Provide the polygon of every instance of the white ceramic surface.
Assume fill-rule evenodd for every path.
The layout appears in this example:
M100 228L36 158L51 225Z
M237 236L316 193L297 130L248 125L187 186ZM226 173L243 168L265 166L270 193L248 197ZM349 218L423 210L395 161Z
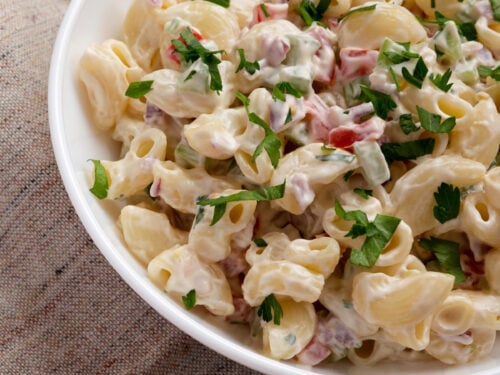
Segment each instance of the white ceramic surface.
M164 317L197 340L216 351L247 366L267 374L287 374L292 375L321 374L340 375L389 374L500 375L500 344L498 339L493 353L482 361L462 367L447 367L435 361L414 363L390 363L370 369L352 367L348 363L332 364L313 369L290 362L278 362L262 356L250 346L246 332L236 325L228 325L219 320L200 313L188 312L152 284L147 278L144 268L130 256L121 242L115 227L115 221L119 211L117 205L98 202L89 192L82 172L88 168L89 159L117 159L118 147L95 130L91 124L83 91L77 79L78 60L87 46L111 37L120 38L121 24L131 0L72 0L59 32L52 58L49 86L49 112L52 142L59 169L68 194L84 226L104 256L127 283L149 304Z

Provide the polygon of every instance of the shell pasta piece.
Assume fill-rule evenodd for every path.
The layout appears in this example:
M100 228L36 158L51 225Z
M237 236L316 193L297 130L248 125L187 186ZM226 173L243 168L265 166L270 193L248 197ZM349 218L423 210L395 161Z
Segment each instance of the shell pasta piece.
M263 349L270 357L280 359L290 359L301 351L311 339L314 333L317 319L313 304L305 302L297 302L288 298L280 298L279 301L283 311L283 317L279 325L275 325L272 321L264 324L263 331Z
M227 280L221 268L215 264L208 264L201 261L193 251L186 245L181 246L177 245L164 251L154 258L148 265L148 276L157 286L166 291L179 298L186 295L193 289L196 291L196 304L205 306L212 314L226 316L232 314L234 310L233 302L230 288Z

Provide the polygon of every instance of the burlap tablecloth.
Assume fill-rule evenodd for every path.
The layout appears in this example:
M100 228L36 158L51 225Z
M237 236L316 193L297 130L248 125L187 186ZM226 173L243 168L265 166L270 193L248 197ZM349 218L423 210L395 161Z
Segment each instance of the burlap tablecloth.
M47 111L47 84L50 59L55 37L69 0L0 0L0 311L0 374L256 374L252 371L219 355L190 338L160 316L126 285L102 256L85 231L71 205L60 178L51 146Z

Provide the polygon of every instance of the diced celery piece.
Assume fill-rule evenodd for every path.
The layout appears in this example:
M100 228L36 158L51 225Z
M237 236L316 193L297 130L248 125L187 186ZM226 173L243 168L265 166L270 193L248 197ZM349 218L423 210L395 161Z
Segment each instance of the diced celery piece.
M300 122L295 125L288 128L283 133L288 140L294 144L298 146L303 146L309 143L310 141L308 133L307 124L304 122Z
M391 53L400 55L410 51L401 43L397 43L387 37L383 42L379 52L377 64L384 66L391 66L395 64L386 56L386 53Z
M190 169L202 165L204 165L205 161L205 157L189 146L188 142L182 141L177 144L177 145L174 151L175 162L184 168Z
M379 145L376 141L360 141L353 144L355 154L357 157L363 175L368 184L372 186L380 185L390 179L390 171L384 156Z
M360 86L362 85L370 87L370 82L368 76L363 76L354 79L347 84L343 86L344 95L347 107L351 107L361 103L362 101L358 99L361 94L361 90Z
M312 78L312 73L311 69L307 66L286 66L281 69L280 73L280 77L281 81L286 81L291 83L298 89L303 93L307 93L311 90Z
M304 65L309 63L310 59L316 52L320 47L320 43L314 38L305 34L292 34L290 35L286 35L290 43L290 48L287 54L285 59L284 64L292 66L295 65Z
M476 65L474 61L467 61L469 62L461 63L457 64L455 68L455 73L456 77L466 84L469 85L473 85L479 81L479 74Z
M209 91L210 83L210 77L207 65L202 62L200 58L192 64L182 73L178 82L176 86L179 91L185 91L201 93L206 93Z
M434 43L436 51L442 54L442 58L443 58L450 64L454 64L460 59L461 55L461 40L459 32L456 23L452 21L447 21L445 25L441 31L434 36Z

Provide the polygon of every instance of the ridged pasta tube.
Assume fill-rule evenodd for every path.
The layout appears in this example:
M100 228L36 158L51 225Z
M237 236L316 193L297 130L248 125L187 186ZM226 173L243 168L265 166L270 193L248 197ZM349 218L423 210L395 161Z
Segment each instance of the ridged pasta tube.
M243 294L246 301L252 306L259 306L267 296L272 293L279 296L286 296L290 297L297 302L308 302L312 303L318 300L324 284L324 276L310 271L303 266L287 261L270 261L268 262L260 262L252 266L246 275L242 286Z
M389 276L381 273L374 273L362 272L354 277L353 288L353 303L357 312L370 323L389 327L402 326L421 321L433 313L436 309L445 299L453 287L454 279L453 275L435 272L426 272L407 276L402 278Z
M134 205L127 205L121 211L118 219L118 223L125 241L129 250L144 264L148 264L152 259L163 251L172 247L177 244L183 244L187 243L188 233L175 228L171 224L168 218L165 214Z
M481 181L485 175L486 169L481 163L458 156L446 155L435 158L429 158L422 162L402 176L395 184L390 194L392 204L393 204L392 214L402 219L412 228L414 237L435 227L438 223L433 214L434 198L434 193L443 181L457 187L462 187L472 185Z
M379 49L384 39L387 38L397 42L408 42L414 44L425 41L427 37L425 30L410 11L403 7L398 5L380 2L375 2L375 10L355 13L350 15L341 21L338 33L338 42L340 48L349 47L355 47L363 49Z
M275 325L273 321L264 323L263 328L263 349L264 353L273 358L280 359L289 359L296 355L306 346L313 336L316 327L317 317L313 305L307 302L296 302L289 298L279 298L279 302L282 308L283 314L279 325Z
M109 130L113 128L118 120L124 113L129 103L129 99L124 95L130 82L139 80L144 74L143 70L140 68L132 56L127 45L121 41L110 39L100 44L91 46L85 52L80 60L80 65L79 76L86 89L95 125L102 130Z
M196 304L205 306L210 312L216 315L226 316L232 314L234 310L231 291L227 280L221 268L216 264L208 264L200 260L195 253L187 245L177 246L164 251L154 258L148 265L148 277L161 289L178 298L187 295L190 291L194 289L196 293Z

